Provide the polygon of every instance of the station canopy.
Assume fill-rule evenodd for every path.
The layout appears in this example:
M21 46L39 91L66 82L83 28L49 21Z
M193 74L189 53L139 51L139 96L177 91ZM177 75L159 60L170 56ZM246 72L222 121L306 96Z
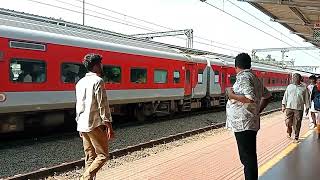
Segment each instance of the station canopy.
M247 2L267 15L270 16L272 21L277 22L281 24L285 27L289 29L292 33L297 35L301 37L307 41L320 48L320 0L238 0L241 1Z

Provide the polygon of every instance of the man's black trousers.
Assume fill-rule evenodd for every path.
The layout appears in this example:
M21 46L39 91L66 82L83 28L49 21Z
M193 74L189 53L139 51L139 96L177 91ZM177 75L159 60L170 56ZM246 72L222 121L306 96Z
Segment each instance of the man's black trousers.
M238 147L239 154L241 162L244 166L244 168L245 180L257 180L258 178L258 167L257 160L256 145L256 141L257 131L247 130L245 131L239 132L235 132L235 135Z

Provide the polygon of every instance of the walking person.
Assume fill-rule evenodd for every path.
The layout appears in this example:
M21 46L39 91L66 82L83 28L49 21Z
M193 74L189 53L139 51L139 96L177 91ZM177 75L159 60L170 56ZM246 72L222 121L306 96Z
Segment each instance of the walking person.
M77 129L83 141L83 145L85 154L85 170L81 178L81 179L88 180L94 179L99 169L104 165L108 158L109 153L108 150L108 141L114 137L114 133L111 125L112 119L106 94L104 87L104 83L101 77L103 72L101 63L102 57L97 54L87 54L84 58L83 63L88 71L84 77L77 82L76 87L76 113Z
M237 55L235 59L236 82L234 83L233 88L229 88L226 92L229 99L226 106L226 116L227 114L226 126L234 132L238 148L240 159L244 167L245 180L258 180L258 168L256 148L256 140L257 132L260 128L260 114L270 101L271 95L254 73L251 70L251 59L249 55L245 53L242 53Z
M290 139L291 138L292 132L292 127L294 131L294 141L296 144L299 140L299 135L301 126L301 122L303 117L304 106L305 104L306 109L306 113L307 115L310 108L310 97L309 93L307 89L304 85L301 84L301 80L302 78L300 74L296 73L293 76L292 80L292 84L288 85L288 86L284 94L282 102L282 112L286 112L286 118L285 122L287 127L287 135Z
M309 125L310 129L312 129L316 127L316 114L319 112L315 110L314 105L313 98L309 99L311 100L311 106L309 115L309 119L310 123ZM315 75L311 75L309 78L310 83L307 87L308 90L310 95L311 95L313 90L316 85L317 77Z
M317 129L318 139L320 139L320 111L319 113L320 107L320 76L318 76L316 81L316 86L315 84L312 90L311 97L312 103L313 101L313 106L314 110L318 110L316 118L316 125Z

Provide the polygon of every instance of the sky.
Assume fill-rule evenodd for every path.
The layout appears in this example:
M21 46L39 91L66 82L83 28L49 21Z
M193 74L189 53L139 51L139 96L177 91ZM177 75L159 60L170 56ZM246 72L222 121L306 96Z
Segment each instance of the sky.
M232 55L234 56L241 52L246 52L250 53L252 49L263 48L271 48L299 46L311 46L311 44L306 42L276 22L271 22L269 17L245 2L239 2L236 0L207 0L208 3L222 10L220 11L213 7L198 0L85 0L86 3L85 8L85 25L96 27L121 33L128 34L133 34L174 30L193 29L194 41L193 48L212 51L218 53ZM82 0L7 0L2 0L0 7L4 8L43 16L56 18L81 24L83 23L82 12ZM315 51L292 51L286 54L285 60L295 59L295 65L317 65L320 61L319 50ZM181 46L186 46L186 41L184 36L178 36L174 37L162 37L153 40ZM269 53L257 53L258 56L264 58L270 53L276 60L281 60L281 52ZM283 42L268 35L240 21L234 17L236 17L282 40ZM229 2L230 1L243 9L243 11ZM232 14L232 17L226 13Z

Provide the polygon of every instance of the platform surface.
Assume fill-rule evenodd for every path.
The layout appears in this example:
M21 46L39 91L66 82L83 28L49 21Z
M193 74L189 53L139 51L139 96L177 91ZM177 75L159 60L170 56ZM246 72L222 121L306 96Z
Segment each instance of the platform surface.
M184 145L170 149L148 157L119 166L115 168L105 168L97 174L97 179L104 179L108 180L113 179L117 180L122 179L138 180L147 179L161 179L165 180L172 179L194 180L217 179L221 180L226 179L244 179L243 174L243 168L240 162L233 132L227 131L221 133L207 137L201 140L188 143ZM257 145L259 168L259 175L262 175L264 179L268 179L268 173L272 171L272 167L278 164L281 159L277 156L290 146L300 146L300 144L293 144L291 139L286 138L286 129L284 121L284 114L281 112L275 112L275 113L262 117L261 125L261 129L258 134L257 139ZM308 128L308 120L304 119L302 123L301 134L302 136L308 132L310 132ZM302 142L302 144L307 142Z
M274 166L261 177L259 178L262 180L276 179L287 180L320 180L320 141L316 132L313 132L310 136L306 138L291 152L278 163Z

